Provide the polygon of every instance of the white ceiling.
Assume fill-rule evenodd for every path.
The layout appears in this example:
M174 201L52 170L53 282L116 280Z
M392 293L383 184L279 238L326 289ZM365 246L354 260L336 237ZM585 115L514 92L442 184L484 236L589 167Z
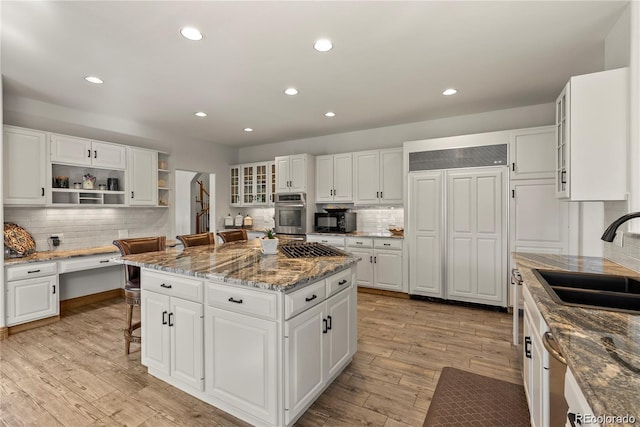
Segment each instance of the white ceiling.
M247 146L521 106L552 102L570 76L603 70L603 40L628 3L607 1L529 2L438 1L428 2L85 2L2 2L2 63L5 96L20 96L74 109L124 119L174 134L231 146ZM203 41L191 42L178 35L184 25L196 26L206 35ZM320 54L311 47L318 37L328 37L335 43L332 51ZM91 85L82 77L96 74L106 82L102 85ZM459 94L447 98L440 94L446 87L457 87ZM291 85L299 89L299 96L287 97L282 91ZM204 119L193 116L197 110L209 113ZM323 116L330 110L338 115L332 119ZM243 132L244 127L254 127L254 133Z

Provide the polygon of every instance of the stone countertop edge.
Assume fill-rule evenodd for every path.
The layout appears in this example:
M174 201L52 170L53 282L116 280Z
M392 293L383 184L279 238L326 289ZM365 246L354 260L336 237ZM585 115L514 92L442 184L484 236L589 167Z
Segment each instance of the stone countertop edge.
M640 273L622 266L604 258L530 253L512 253L514 260L531 295L557 342L588 403L596 416L619 416L630 415L640 420L640 346L640 315L605 310L576 307L556 303L534 274L532 269L544 269L627 276L640 278ZM606 337L612 339L615 345L618 358L614 358L603 342Z
M113 253L118 254L119 250L114 244L96 247L83 248L64 250L57 250L37 252L23 257L7 258L4 259L4 265L8 266L47 261L62 260L80 257L99 255ZM168 247L174 247L182 244L176 240L167 240L166 245Z
M307 233L307 235L311 235L347 237L372 237L383 238L404 239L404 235L394 235L390 233L370 232L363 232L355 231L357 232L343 233L330 233L317 232Z
M112 262L176 274L191 276L226 284L287 293L343 270L356 264L361 258L348 254L338 257L305 258L291 259L280 253L273 255L264 255L260 252L258 239L254 241L236 242L218 245L213 247L205 246L189 248L183 251L177 249L160 252L154 252L111 258ZM271 276L272 282L267 281L266 276Z

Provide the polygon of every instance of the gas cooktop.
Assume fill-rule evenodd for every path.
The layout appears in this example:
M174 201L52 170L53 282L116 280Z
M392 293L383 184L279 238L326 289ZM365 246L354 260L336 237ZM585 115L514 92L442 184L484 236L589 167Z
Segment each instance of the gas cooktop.
M279 246L279 250L286 256L289 258L322 257L329 256L345 256L346 254L338 249L315 242L305 242L293 241Z

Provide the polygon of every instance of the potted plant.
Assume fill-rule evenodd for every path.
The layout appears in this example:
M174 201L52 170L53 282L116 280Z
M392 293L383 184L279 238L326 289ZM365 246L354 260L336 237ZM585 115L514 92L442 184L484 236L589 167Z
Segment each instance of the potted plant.
M266 234L261 240L262 252L265 254L276 254L277 252L278 239L275 236L275 232L271 229L265 229Z

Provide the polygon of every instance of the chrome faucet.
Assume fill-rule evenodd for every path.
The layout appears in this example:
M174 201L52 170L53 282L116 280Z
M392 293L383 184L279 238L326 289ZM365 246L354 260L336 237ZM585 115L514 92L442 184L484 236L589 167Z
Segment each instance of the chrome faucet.
M613 242L615 238L617 229L619 228L619 226L631 219L635 218L640 217L640 212L635 212L624 215L612 222L602 235L601 240L608 242Z

